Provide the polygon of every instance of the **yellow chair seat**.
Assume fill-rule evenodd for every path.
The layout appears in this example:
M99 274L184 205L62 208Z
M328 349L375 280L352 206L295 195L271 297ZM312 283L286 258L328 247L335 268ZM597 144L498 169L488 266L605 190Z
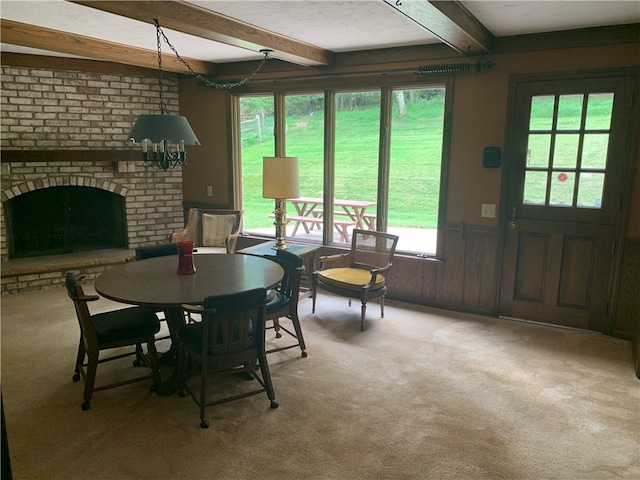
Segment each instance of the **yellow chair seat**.
M356 268L332 268L318 272L318 277L321 282L340 288L356 292L361 291L364 286L370 282L371 278L371 272L367 270ZM372 288L374 291L385 286L385 279L383 275L376 276L376 282Z

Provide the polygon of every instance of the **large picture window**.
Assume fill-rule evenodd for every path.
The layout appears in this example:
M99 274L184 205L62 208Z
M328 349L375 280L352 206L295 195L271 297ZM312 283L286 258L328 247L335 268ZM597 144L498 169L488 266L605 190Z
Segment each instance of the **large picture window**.
M238 95L234 104L238 111L239 164L242 172L241 193L245 232L273 237L273 200L262 199L262 157L277 155L299 157L301 199L287 200L287 212L290 217L310 216L324 221L302 222L290 220L287 226L287 241L344 245L350 241L350 232L355 228L385 231L399 235L398 251L412 254L434 256L438 254L438 232L443 221L441 214L443 201L441 184L444 160L446 87L441 85L307 92L303 94L280 92L261 95Z

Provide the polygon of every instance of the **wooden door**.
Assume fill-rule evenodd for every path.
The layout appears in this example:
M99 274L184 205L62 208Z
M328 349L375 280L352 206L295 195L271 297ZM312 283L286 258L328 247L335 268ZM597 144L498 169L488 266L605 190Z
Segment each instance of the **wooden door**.
M502 214L505 230L499 310L500 315L563 326L607 332L609 328L609 312L618 254L616 242L624 234L631 183L629 179L633 164L634 142L629 140L633 111L634 77L601 75L591 78L572 77L525 81L513 80L511 88L508 143L506 150L505 178L506 208Z

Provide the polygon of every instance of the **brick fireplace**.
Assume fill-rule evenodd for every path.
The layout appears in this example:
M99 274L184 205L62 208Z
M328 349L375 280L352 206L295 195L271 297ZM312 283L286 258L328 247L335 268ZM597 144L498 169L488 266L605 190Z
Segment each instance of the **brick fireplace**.
M166 172L142 164L140 152L127 145L127 134L138 115L156 113L158 93L157 79L151 77L2 66L2 114L1 163L0 256L2 260L2 294L35 289L61 284L63 269L72 269L94 277L111 262L123 261L137 245L167 242L170 233L183 227L182 186L182 172L180 168ZM94 201L101 202L101 193L113 195L121 205L124 232L121 241L114 242L109 251L115 254L106 256L106 245L99 245L94 252L88 244L61 255L35 255L17 259L13 235L14 222L7 222L7 210L13 216L17 210L10 205L19 197L61 187L86 189L97 194ZM165 100L169 113L178 113L177 80L167 79L165 87ZM69 228L60 226L54 222L61 231ZM83 208L84 214L91 209Z
M162 172L134 161L93 161L69 162L61 161L39 162L26 162L6 161L13 157L26 155L28 152L3 152L2 171L2 200L0 242L0 250L2 257L2 283L3 293L17 290L9 284L20 283L16 277L34 274L18 268L17 275L10 275L8 269L17 264L15 246L10 248L13 241L11 227L7 222L7 207L22 196L46 190L51 191L60 187L79 187L116 196L123 203L123 214L124 242L110 246L116 249L129 250L144 244L155 244L168 241L170 233L183 227L181 171ZM29 265L38 265L37 258L41 260L40 264L49 263L52 259L33 255ZM45 152L54 159L64 156L65 152ZM130 153L109 152L117 158L127 157ZM82 258L87 258L87 252L91 247L81 248L75 250L83 252ZM77 157L81 152L68 152L70 156ZM68 258L73 259L72 265L76 265L74 255L70 254ZM97 152L85 152L89 158ZM116 225L106 227L116 231ZM105 222L113 222L113 217L109 220L105 218ZM26 286L19 290L32 289ZM85 213L89 208L84 204ZM50 252L55 253L71 253L67 252ZM104 245L98 250L108 246Z

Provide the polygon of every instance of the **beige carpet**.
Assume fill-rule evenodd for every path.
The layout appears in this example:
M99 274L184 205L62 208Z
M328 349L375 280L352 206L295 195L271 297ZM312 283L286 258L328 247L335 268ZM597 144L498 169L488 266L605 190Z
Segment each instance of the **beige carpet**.
M71 303L61 289L2 297L2 388L14 479L383 479L581 479L640 478L640 382L634 375L630 343L593 334L429 309L387 305L385 318L380 320L378 304L370 305L365 332L359 332L359 306L348 308L345 299L321 296L315 316L310 314L310 300L303 300L300 309L309 355L303 359L295 349L268 356L280 409L271 410L264 394L207 410L211 428L200 430L197 405L189 398L156 396L142 383L96 393L89 411L81 411L82 384L71 381L79 332ZM102 310L119 306L106 300L99 301ZM99 381L111 367L97 370ZM129 358L120 366L131 371Z

